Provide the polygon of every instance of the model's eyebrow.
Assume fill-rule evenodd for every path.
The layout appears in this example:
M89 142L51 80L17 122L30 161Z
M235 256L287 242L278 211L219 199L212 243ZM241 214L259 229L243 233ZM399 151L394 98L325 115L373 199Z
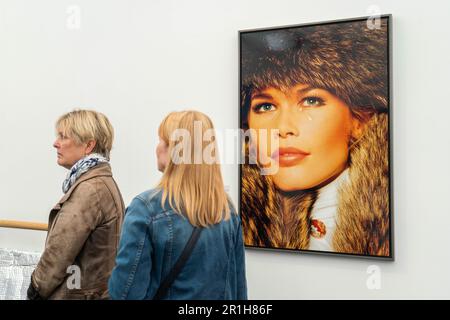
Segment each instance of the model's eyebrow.
M252 96L252 99L273 99L272 95L271 95L267 93L263 93L259 92L261 93L257 93Z
M302 95L309 91L316 89L316 88L309 86L307 86L301 89L298 89L297 92L298 94Z
M272 95L268 93L263 91L264 92L258 92L251 96L253 97L250 98L255 99L273 99L273 97ZM308 86L301 88L295 91L300 95L303 95L308 92L320 88L313 87L308 85Z

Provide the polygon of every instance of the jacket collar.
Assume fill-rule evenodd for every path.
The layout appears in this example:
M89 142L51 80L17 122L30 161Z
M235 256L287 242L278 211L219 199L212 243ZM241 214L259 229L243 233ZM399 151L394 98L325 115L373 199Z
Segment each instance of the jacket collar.
M101 163L97 165L96 165L80 176L67 192L59 201L57 206L63 204L66 200L70 198L71 194L76 188L79 184L83 182L94 178L103 176L108 177L112 177L112 172L109 163Z

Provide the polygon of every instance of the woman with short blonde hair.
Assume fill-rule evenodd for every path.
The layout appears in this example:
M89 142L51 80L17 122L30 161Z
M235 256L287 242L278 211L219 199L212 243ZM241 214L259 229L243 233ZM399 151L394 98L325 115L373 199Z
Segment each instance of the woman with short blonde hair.
M206 115L197 111L171 112L162 122L159 128L159 143L156 149L159 170L164 173L158 187L142 193L135 198L127 209L116 265L109 282L109 291L112 299L247 299L247 293L245 271L245 259L240 219L225 192L219 164L213 124Z
M97 141L93 148L92 152L100 154L109 160L114 137L114 131L112 126L106 116L101 113L89 110L75 110L75 111L64 114L56 121L56 127L63 135L72 137L73 140L79 144L88 142L90 140Z
M75 110L60 117L56 123L57 138L53 145L57 151L57 163L70 171L62 185L64 195L50 212L48 233L44 251L36 268L33 273L27 295L28 299L108 299L107 281L113 267L118 245L120 230L123 219L124 205L120 191L112 176L109 159L113 141L113 129L107 117L99 112L88 110ZM70 279L72 273L77 274L78 282Z

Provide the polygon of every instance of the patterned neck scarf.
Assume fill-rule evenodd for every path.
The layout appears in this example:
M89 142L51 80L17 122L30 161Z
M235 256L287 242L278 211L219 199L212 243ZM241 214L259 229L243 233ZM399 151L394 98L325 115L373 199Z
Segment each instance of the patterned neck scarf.
M99 163L110 162L106 158L99 154L94 153L90 154L76 162L72 167L67 175L67 176L63 183L62 188L63 192L66 193L80 176L91 168L99 164Z

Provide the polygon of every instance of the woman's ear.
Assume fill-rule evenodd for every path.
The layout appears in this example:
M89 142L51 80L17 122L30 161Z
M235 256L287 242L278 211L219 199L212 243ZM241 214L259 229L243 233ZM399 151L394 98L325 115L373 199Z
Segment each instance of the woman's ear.
M354 140L357 140L361 138L363 134L365 126L366 121L355 117L352 119L352 123L351 136Z
M96 141L94 140L89 140L86 145L86 148L85 153L88 154L92 153L92 152L96 145Z
M352 118L351 125L351 137L355 140L357 140L361 138L369 121L372 117L373 113L367 112L363 113L362 113L357 116L353 116Z

